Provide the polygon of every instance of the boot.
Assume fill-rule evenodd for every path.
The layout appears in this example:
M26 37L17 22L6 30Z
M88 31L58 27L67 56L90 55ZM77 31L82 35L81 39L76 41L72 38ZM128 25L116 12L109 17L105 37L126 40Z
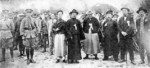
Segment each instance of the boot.
M29 55L29 49L26 49L27 61L27 65L31 64L30 63L30 59L29 57L30 53Z
M32 63L36 63L33 59L34 53L34 49L32 47L30 51L31 57L30 62Z
M84 56L84 59L89 59L88 55L89 56L87 53L85 58Z
M73 63L73 60L68 60L69 65L71 63Z
M59 63L60 61L60 59L58 59L57 58L56 63Z
M97 54L93 55L96 57L94 59L98 60L99 58L98 59Z
M5 61L5 50L6 49L2 48L2 57L0 61L1 62Z
M32 63L37 63L32 59L30 59L31 64Z
M143 60L138 64L144 64L146 62Z
M14 62L13 55L13 48L10 48L10 52L11 58L11 62Z
M27 60L27 65L29 65L30 64L30 60L28 58Z
M80 63L76 60L74 60L74 63Z
M122 63L126 61L127 60L123 59L118 62L121 63Z
M131 64L136 65L136 64L133 59L131 62Z

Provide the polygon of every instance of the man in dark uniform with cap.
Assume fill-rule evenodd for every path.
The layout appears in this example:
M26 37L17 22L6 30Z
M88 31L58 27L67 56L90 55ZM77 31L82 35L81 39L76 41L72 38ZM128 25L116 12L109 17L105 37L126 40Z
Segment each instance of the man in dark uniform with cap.
M27 60L27 64L34 63L36 62L33 60L34 52L34 48L36 47L35 42L36 38L37 34L36 36L37 32L36 34L37 30L37 26L35 22L35 20L33 20L32 16L31 18L31 15L33 11L32 9L26 9L26 17L22 20L20 28L20 33L23 37L22 36L23 41L23 45L24 44L26 48Z
M77 14L78 16L78 12L74 9L70 12L71 20L70 18L67 22L67 26L65 27L67 27L67 31L69 35L68 36L67 38L69 38L68 41L68 59L69 63L80 63L77 61L81 59L81 45L80 41L85 39L84 33L83 33L81 24L79 20L77 19L76 18Z
M120 39L119 45L120 43L121 57L121 61L119 62L124 62L128 59L125 60L125 55L127 55L127 50L129 52L130 58L132 64L136 64L134 62L134 56L133 47L134 49L133 44L133 39L132 39L134 35L135 31L134 33L135 30L134 25L134 21L132 17L128 14L130 10L127 8L121 8L122 12L123 12L123 16L119 19L118 25L119 29Z

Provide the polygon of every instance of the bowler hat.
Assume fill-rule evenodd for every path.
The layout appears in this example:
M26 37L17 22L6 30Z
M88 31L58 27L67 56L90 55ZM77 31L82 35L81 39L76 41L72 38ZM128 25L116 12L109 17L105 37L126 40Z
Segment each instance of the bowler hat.
M121 10L125 9L129 11L130 11L130 9L125 7L121 8Z
M73 9L69 14L75 13L78 14L78 11L75 9Z

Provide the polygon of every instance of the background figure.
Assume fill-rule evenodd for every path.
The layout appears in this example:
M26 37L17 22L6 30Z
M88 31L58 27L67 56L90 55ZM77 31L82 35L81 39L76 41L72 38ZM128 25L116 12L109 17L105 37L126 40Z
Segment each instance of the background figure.
M50 54L51 55L53 55L53 51L54 45L53 40L54 42L54 34L52 30L52 27L54 23L56 23L57 20L56 19L55 14L51 14L51 18L48 22L48 36L49 40L48 38L49 42Z
M18 44L17 38L16 40L17 34L15 33L13 34L14 40L13 44L14 50L17 50L18 49L17 45L18 47L17 43ZM16 28L16 25L15 25L17 22L19 17L17 16L19 16L18 13L19 12L14 12L13 15L14 13L13 20L14 25Z
M71 20L70 18L67 22L67 26L65 27L67 27L67 31L69 35L68 36L68 59L69 63L80 63L77 61L81 59L81 45L80 41L85 39L84 32L83 34L82 27L80 21L76 19L76 17L78 14L78 12L74 9L70 12Z
M19 14L19 17L15 24L15 40L14 38L15 41L13 42L17 43L14 45L19 45L19 50L20 54L19 57L23 56L25 51L25 45L24 47L22 40L23 42L22 37L20 34L20 25L22 21L25 16L24 14Z
M149 24L147 23L149 23L147 15L146 16L147 10L142 7L141 6L137 12L139 14L139 18L136 20L136 24L137 32L136 37L137 43L139 47L139 51L141 60L140 64L144 64L145 62L145 49L147 53L147 57L149 58L149 51L146 50L145 45L143 41L146 41L143 39L145 35L146 32L147 34L147 30L150 28L146 28L148 26L149 27ZM149 64L150 66L150 61L149 63L150 60L148 59ZM148 43L147 41L146 43Z
M5 53L7 48L11 49L10 50L11 60L13 62L14 61L13 56L14 58L13 53L13 35L12 35L14 32L14 24L12 20L8 18L10 17L8 16L9 10L3 10L2 13L3 11L4 16L0 21L0 48L2 48L2 52L1 50L2 54L2 57L0 61L1 62L5 61Z
M44 49L43 52L46 52L46 49L48 45L48 24L49 16L45 11L44 18L41 23L41 27L42 39L42 45Z

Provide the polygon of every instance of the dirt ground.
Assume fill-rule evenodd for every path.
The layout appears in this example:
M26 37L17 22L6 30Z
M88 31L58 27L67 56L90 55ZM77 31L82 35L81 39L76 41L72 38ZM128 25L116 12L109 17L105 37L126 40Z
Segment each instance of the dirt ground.
M9 50L7 50L6 59L6 61L5 62L1 62L0 64L0 68L150 68L150 67L147 66L147 61L146 63L142 65L138 64L140 62L140 58L139 55L136 54L135 59L136 65L132 65L129 60L129 59L128 57L128 62L126 63L122 63L114 62L112 58L110 61L102 61L103 57L103 53L102 52L98 54L99 60L90 59L86 60L83 60L83 59L79 61L81 63L77 64L70 64L59 62L61 63L55 63L54 56L50 56L49 53L49 52L44 53L40 52L43 50L41 49L36 51L35 52L35 57L34 55L36 62L36 63L28 65L26 63L26 57L16 57L19 55L19 51L17 50L14 51L14 55L15 59L14 57L15 61L14 62L10 62L10 57ZM82 57L85 57L85 55L83 51L82 52ZM1 58L1 54L0 52L0 56ZM94 56L90 56L91 58Z

